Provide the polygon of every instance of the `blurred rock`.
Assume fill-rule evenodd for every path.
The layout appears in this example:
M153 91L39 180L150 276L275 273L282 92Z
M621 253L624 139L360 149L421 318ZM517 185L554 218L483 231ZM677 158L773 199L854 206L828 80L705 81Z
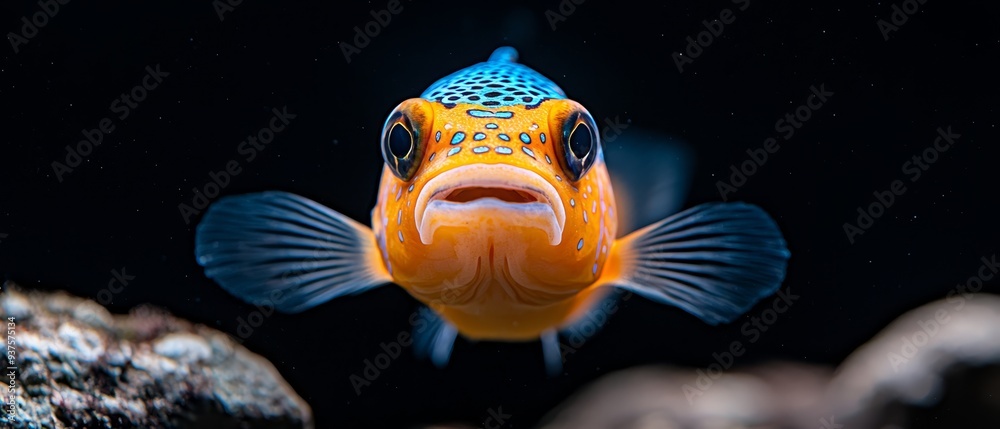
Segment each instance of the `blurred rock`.
M61 293L21 292L8 282L0 296L0 313L5 319L13 316L16 376L14 392L3 391L4 412L0 414L0 428L100 428L104 427L167 428L312 428L311 409L281 377L272 364L232 341L227 335L201 325L195 325L150 308L140 308L127 315L112 315L98 303ZM9 395L13 395L16 419L10 419ZM10 376L5 376L5 384L10 384Z
M613 428L620 429L767 428L816 427L817 417L803 417L803 415L819 413L824 387L829 378L830 370L794 364L773 364L739 372L729 371L714 380L695 369L665 368L640 368L627 370L607 376L578 395L552 417L552 422L544 427L548 429L582 429ZM697 389L699 394L687 389Z
M1000 297L984 294L958 295L920 307L901 316L855 352L841 365L829 388L829 409L854 427L877 428L1000 428Z
M800 428L807 429L1000 428L1000 297L981 294L935 302L904 314L850 356L833 374L827 368L781 363L726 371L714 380L704 374L706 369L650 368L630 369L606 376L572 398L548 417L547 429L587 429L592 428L643 429Z

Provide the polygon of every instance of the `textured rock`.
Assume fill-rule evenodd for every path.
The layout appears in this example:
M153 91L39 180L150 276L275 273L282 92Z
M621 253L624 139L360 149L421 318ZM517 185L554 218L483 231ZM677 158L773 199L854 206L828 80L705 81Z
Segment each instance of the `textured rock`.
M16 388L12 393L4 389L4 403L13 393L16 420L10 418L8 403L0 417L0 427L27 428L127 427L146 428L189 427L222 428L312 428L311 409L290 387L268 361L233 342L227 335L204 326L192 324L151 308L138 308L128 315L112 315L95 302L60 293L20 292L8 282L0 295L0 316L15 318Z

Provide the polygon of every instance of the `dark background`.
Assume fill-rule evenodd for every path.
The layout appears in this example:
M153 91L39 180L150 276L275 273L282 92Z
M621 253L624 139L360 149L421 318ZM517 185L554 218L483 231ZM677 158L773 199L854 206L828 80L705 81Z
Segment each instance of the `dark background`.
M650 5L594 0L584 2L552 31L544 11L559 9L558 1L437 3L403 1L403 10L348 64L339 47L388 2L325 2L307 5L245 0L221 20L210 2L69 2L16 54L10 46L0 47L0 102L4 111L0 179L0 255L0 272L23 286L64 290L94 299L116 268L136 277L109 305L117 313L147 302L232 334L252 309L207 279L193 257L193 225L186 224L177 209L231 159L239 159L244 169L222 193L282 190L307 196L367 224L382 163L376 140L385 117L398 102L417 95L437 78L486 58L498 45L516 46L523 62L551 78L598 118L614 117L689 141L697 156L688 205L721 199L714 183L775 132L774 122L804 102L814 84L836 93L732 198L759 204L776 218L793 252L785 285L802 297L736 363L741 366L776 359L835 365L899 314L939 298L977 272L981 258L997 254L997 108L998 8L988 2L929 1L885 42L875 22L892 14L892 2L767 2L756 0L681 74L670 58L724 9L739 6L723 0ZM606 327L568 359L563 377L545 378L539 345L458 342L450 367L440 370L405 353L357 396L348 379L403 329L417 303L399 288L388 287L329 303L298 315L271 315L244 345L269 358L313 408L319 427L394 427L433 422L481 423L494 408L512 416L505 427L529 427L583 384L618 368L659 363L704 367L733 340L745 340L739 322L712 328L683 312L636 298L625 302ZM950 126L962 137L864 234L852 246L841 228L895 179L907 179L900 166L933 143L937 128ZM104 117L113 117L108 104L141 82L146 65L171 73L105 140L83 163L59 182L50 166ZM267 124L272 108L284 106L298 117L251 163L235 149L241 141ZM3 2L0 30L20 32L22 18L41 10L35 1ZM769 298L748 314L757 315L771 303ZM985 286L997 292L1000 279Z

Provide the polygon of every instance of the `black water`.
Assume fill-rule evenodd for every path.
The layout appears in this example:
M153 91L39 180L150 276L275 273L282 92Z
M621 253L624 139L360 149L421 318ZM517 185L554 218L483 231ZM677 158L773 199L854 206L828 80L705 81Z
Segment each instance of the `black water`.
M118 313L147 302L235 335L255 309L227 294L203 275L193 258L193 214L187 223L178 209L233 159L240 168L222 194L281 189L309 197L367 223L382 163L376 140L386 115L400 100L416 96L436 78L486 58L499 45L513 45L526 63L552 79L599 118L617 118L690 141L698 157L687 206L721 199L716 184L773 136L781 145L730 198L759 204L776 218L793 252L784 286L800 297L764 331L741 321L713 328L680 311L637 299L626 301L605 328L570 355L562 378L545 378L538 344L458 343L450 367L440 371L404 352L357 394L351 382L407 325L417 303L398 288L386 288L336 301L299 315L272 315L252 331L245 345L270 359L314 409L319 427L390 427L452 421L481 424L498 410L510 415L503 427L530 427L581 385L613 370L652 363L704 366L736 339L748 344L738 366L774 359L834 365L900 313L944 296L977 272L983 258L1000 253L997 194L997 6L984 2L928 1L885 41L876 21L891 20L893 2L671 2L657 6L593 0L582 3L552 30L545 10L558 11L560 2L445 4L403 1L401 10L348 64L338 42L352 42L355 26L363 26L389 2L331 2L309 6L246 0L220 17L211 2L103 3L70 1L25 43L0 47L0 103L4 110L0 167L0 269L7 278L33 288L60 289L96 299L117 271L134 277L120 293L102 295ZM726 8L735 10L732 22L680 73L672 57ZM843 229L896 180L906 188L852 245ZM296 117L249 161L239 144L284 107ZM103 120L115 128L71 173L52 166ZM807 101L813 86L833 93L787 140L775 122ZM939 127L960 135L916 180L907 160L933 146ZM4 2L0 29L21 34L22 20L43 9L36 1ZM132 109L111 102L143 82L147 67L160 67L162 80ZM769 298L748 314L760 316L772 304ZM983 290L1000 291L1000 280L992 280Z

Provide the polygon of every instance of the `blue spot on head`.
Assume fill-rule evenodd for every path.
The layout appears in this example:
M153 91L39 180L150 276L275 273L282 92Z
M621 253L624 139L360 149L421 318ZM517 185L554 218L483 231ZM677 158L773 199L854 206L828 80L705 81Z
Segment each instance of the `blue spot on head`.
M565 93L549 79L529 68L517 62L517 51L509 47L503 47L496 50L488 61L476 64L451 74L435 82L420 96L425 99L440 102L449 107L459 103L473 104L489 107L524 105L530 108L535 107L546 99L565 99Z
M455 133L451 141L452 146L453 145L461 143L464 139L465 137L465 133L463 132L459 132Z
M495 152L502 154L509 155L513 153L512 149L508 147L503 146L499 146L495 148Z
M476 141L480 141L486 138L486 136L484 133L478 132L474 134L473 139Z
M486 129L497 129L498 127L499 126L495 123L487 123L485 126Z
M449 150L447 156L452 156L460 152L461 148L462 147L455 147Z
M531 140L530 135L529 135L526 133L522 132L519 137L522 142L526 144L530 144Z
M437 131L435 135L435 141L438 142L440 141L442 133L440 132L442 131Z
M543 142L543 145L546 141L546 137L544 133L540 133L540 135L539 137L542 144Z
M477 154L480 154L485 153L489 151L489 147L487 146L479 146L474 148L473 147L473 152Z
M510 141L510 137L503 133L499 133L501 134L498 134L498 138L499 138L504 141Z

